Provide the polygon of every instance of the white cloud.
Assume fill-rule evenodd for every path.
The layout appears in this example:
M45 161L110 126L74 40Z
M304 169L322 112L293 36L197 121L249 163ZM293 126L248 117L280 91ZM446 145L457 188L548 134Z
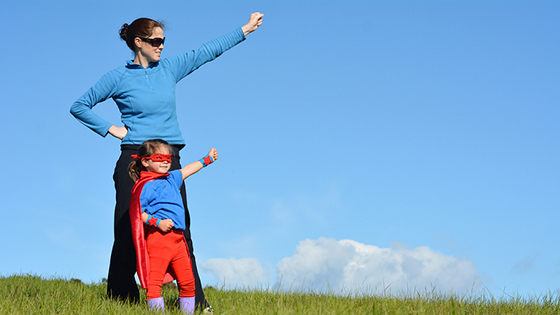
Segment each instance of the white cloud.
M276 286L284 290L291 290L359 294L395 294L423 293L434 289L439 293L451 293L462 294L479 293L482 289L481 279L473 263L468 259L449 256L434 251L427 247L409 248L405 244L395 243L389 248L382 248L372 245L367 245L351 240L340 240L321 238L315 240L308 239L300 242L293 256L282 259L277 265L276 276ZM272 272L263 268L257 259L211 259L200 266L213 274L217 283L223 283L230 287L269 287Z
M437 292L448 293L465 293L478 292L482 286L479 276L474 265L470 260L443 255L426 247L409 248L402 244L396 243L390 248L380 248L376 246L363 244L350 240L337 241L333 239L321 238L317 240L303 240L297 247L293 256L282 259L277 266L277 272L280 285L283 289L309 289L320 291L369 293L373 292L398 294L431 291L434 287Z
M267 286L269 282L271 271L268 271L262 268L261 263L256 259L244 258L242 259L210 259L201 265L203 269L211 273L214 277L217 284L224 284L229 287L239 287L244 288L248 287L255 288L253 287Z

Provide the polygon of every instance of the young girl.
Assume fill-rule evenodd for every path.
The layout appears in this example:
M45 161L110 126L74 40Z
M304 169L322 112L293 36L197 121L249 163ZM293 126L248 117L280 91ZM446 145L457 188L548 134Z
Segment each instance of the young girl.
M184 209L180 189L184 179L197 172L217 159L218 155L216 149L211 149L207 156L180 169L169 172L172 153L172 148L166 141L159 139L145 141L138 149L138 154L132 156L135 160L129 164L129 175L135 183L132 190L132 197L130 201L130 217L137 258L137 272L143 289L147 289L147 302L150 308L154 310L165 308L161 290L164 280L176 279L180 289L179 298L179 305L182 312L193 313L195 305L195 282L190 258L183 231L186 227Z

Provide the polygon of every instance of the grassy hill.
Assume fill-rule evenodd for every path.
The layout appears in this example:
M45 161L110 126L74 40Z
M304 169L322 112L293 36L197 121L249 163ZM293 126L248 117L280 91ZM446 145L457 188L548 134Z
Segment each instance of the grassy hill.
M560 300L557 296L549 295L528 300L514 297L505 300L483 297L442 296L434 293L419 294L405 297L367 296L344 297L332 294L302 293L289 293L271 290L226 290L207 287L205 292L217 314L279 314L314 314L479 314L560 314ZM46 279L31 275L19 275L0 278L0 314L154 314L147 309L145 303L132 304L114 301L106 297L106 284L84 284L80 280ZM166 314L180 314L176 302L178 295L177 290L171 287L165 287L163 293L167 308Z

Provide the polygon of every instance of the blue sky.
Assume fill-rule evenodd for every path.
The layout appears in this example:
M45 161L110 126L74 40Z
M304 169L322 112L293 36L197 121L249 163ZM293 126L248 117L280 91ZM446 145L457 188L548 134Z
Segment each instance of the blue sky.
M70 105L107 72L124 64L132 55L117 35L121 24L145 16L167 22L164 57L186 52L246 23L251 12L265 13L263 26L242 43L181 81L176 88L179 122L188 145L182 152L184 164L198 159L215 146L221 156L218 162L187 180L195 252L204 284L237 287L273 286L378 292L388 288L393 292L434 287L445 292L473 292L479 294L536 296L560 290L560 254L557 248L560 214L560 88L559 1L210 1L44 1L7 1L3 2L0 18L5 25L3 57L1 132L4 136L4 168L0 189L3 205L0 251L11 257L0 262L0 276L27 273L97 282L106 276L112 241L114 196L112 173L119 151L118 139L103 138L84 127L69 114ZM94 111L120 127L118 110L111 100L98 105ZM5 158L14 153L25 153L19 161Z

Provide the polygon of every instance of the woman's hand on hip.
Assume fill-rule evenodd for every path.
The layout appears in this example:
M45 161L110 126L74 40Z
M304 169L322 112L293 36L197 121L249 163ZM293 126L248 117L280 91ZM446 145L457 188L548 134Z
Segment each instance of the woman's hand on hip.
M120 139L121 140L125 137L128 131L129 130L125 127L117 127L113 125L109 128L109 133L116 138Z
M242 29L245 35L247 35L252 32L255 31L258 27L262 25L262 19L264 15L259 12L254 12L256 13L251 14L249 22L244 26L243 25Z

